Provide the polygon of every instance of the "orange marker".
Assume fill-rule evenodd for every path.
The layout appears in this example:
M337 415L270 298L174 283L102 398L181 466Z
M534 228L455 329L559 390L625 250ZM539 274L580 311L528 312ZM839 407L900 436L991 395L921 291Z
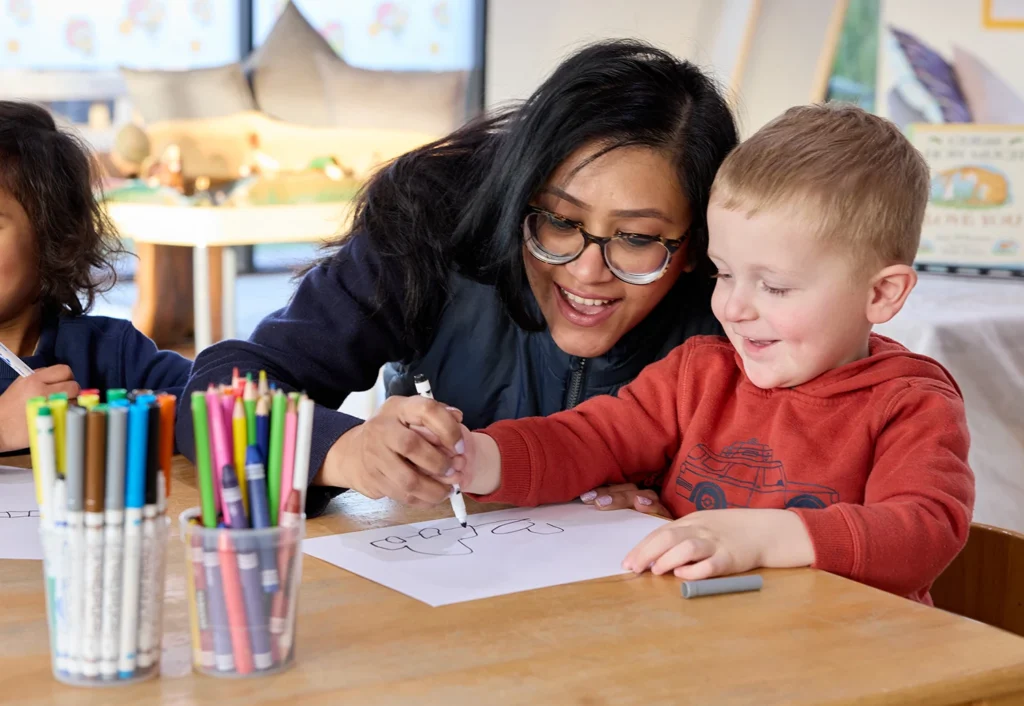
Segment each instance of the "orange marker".
M165 480L166 497L170 497L171 485L171 470L174 447L174 433L176 396L169 394L163 393L157 396L159 407L160 422L159 429L159 464Z

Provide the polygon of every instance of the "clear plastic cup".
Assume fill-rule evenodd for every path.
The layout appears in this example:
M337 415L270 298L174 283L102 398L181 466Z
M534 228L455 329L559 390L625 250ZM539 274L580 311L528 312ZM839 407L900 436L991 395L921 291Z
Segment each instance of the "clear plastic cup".
M108 528L95 525L70 528L64 523L44 522L40 530L44 556L44 571L52 669L56 680L74 686L111 686L135 683L158 675L161 652L167 539L169 522L164 515L142 519L130 529L127 525Z
M219 677L252 677L276 673L288 668L294 661L295 625L302 561L301 541L304 534L304 514L293 527L282 526L260 529L235 530L203 527L198 521L200 508L191 508L180 515L181 538L185 547L192 640L193 667L197 672Z

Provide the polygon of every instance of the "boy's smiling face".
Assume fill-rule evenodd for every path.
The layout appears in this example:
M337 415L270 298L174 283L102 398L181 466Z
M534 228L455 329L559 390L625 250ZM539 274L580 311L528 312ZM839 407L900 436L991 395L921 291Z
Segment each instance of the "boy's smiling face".
M749 217L744 209L727 209L715 198L708 209L709 256L718 270L718 279L712 299L712 309L741 358L748 378L759 388L795 387L835 368L866 356L872 323L868 317L873 288L872 275L862 271L852 254L820 242L812 223L792 209L767 209Z

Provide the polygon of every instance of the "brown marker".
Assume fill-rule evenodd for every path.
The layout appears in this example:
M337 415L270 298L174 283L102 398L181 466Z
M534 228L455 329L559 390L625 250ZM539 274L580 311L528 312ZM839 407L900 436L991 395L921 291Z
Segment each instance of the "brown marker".
M88 677L98 677L100 671L101 649L103 586L104 511L107 430L106 405L96 405L87 413L86 422L84 515L85 537L83 626L81 652L83 674Z

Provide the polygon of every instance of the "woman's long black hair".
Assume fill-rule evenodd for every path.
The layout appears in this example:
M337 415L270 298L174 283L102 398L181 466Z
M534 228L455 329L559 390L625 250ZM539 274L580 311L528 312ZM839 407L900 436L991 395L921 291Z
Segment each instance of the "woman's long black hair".
M530 98L518 106L472 122L443 139L399 157L372 177L358 198L351 233L364 233L382 265L379 296L399 304L416 349L428 345L453 270L473 279L494 285L513 320L524 329L539 330L543 325L528 304L522 244L522 222L527 204L557 166L583 144L598 143L604 152L627 145L655 148L670 158L677 170L693 215L688 253L703 274L707 247L706 208L715 171L738 141L733 116L715 83L692 64L637 40L612 40L589 45L564 61ZM677 288L693 277L683 276Z

